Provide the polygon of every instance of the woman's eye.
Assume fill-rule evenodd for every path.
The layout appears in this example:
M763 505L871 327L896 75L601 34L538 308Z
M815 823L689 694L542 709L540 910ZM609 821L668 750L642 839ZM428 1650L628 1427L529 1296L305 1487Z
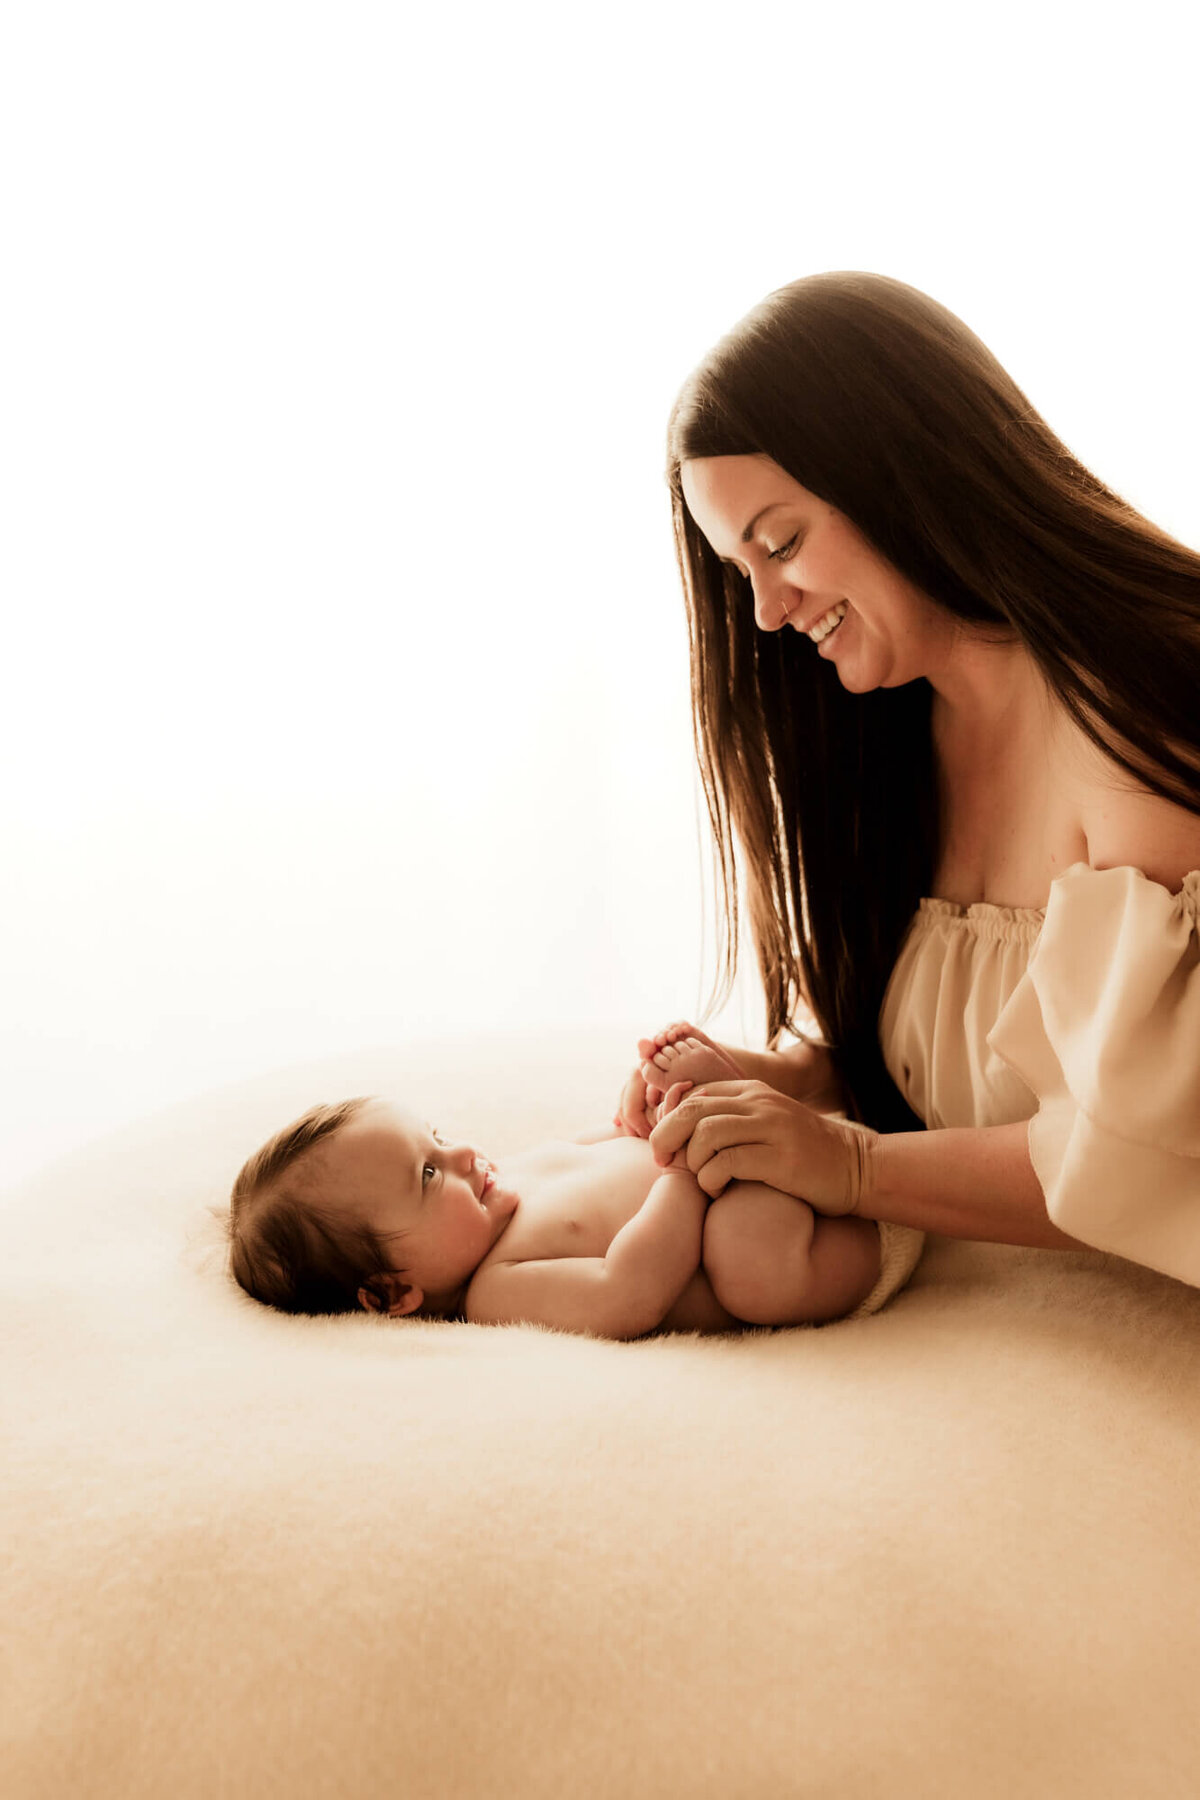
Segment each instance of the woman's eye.
M795 534L792 539L775 551L768 553L769 560L787 560L789 555L797 541L798 534Z

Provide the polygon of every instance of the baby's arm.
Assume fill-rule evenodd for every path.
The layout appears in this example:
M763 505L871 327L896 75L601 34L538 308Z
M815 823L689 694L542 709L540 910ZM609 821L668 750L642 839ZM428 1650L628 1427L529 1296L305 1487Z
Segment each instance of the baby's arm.
M468 1321L484 1323L531 1322L608 1338L633 1339L656 1328L676 1303L700 1266L704 1221L709 1199L686 1166L670 1167L659 1175L638 1212L615 1234L605 1257L571 1257L521 1262L491 1262L471 1281L464 1313Z

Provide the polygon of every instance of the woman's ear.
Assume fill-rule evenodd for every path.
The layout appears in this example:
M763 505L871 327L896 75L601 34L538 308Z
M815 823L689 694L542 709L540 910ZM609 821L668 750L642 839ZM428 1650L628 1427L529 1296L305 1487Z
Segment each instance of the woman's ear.
M357 1298L362 1308L392 1317L404 1316L414 1312L423 1304L424 1292L420 1287L406 1282L402 1276L394 1272L385 1272L371 1278L370 1282L358 1289Z

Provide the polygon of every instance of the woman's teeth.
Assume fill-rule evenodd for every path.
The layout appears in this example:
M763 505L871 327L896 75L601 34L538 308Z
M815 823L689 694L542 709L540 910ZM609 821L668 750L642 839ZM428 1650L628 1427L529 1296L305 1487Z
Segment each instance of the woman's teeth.
M841 601L810 628L808 634L813 642L818 644L838 626L848 609L848 602Z

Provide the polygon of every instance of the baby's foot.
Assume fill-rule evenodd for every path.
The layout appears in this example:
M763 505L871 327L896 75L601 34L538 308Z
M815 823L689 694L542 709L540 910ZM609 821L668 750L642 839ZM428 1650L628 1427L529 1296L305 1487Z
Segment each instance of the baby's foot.
M638 1052L644 1061L651 1059L657 1051L684 1038L692 1038L714 1050L720 1051L720 1047L699 1028L686 1021L678 1021L661 1030L652 1038L643 1038L638 1041Z
M679 1084L686 1083L692 1086L707 1081L741 1079L745 1073L727 1052L700 1035L688 1035L655 1049L642 1066L642 1074L648 1086L658 1087L667 1095Z

